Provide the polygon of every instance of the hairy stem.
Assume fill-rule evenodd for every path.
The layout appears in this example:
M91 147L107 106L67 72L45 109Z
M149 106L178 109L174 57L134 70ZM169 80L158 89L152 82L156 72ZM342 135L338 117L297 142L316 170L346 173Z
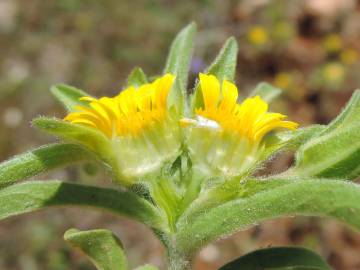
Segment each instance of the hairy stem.
M180 254L175 251L171 251L171 249L168 254L168 269L171 270L191 270L191 260L185 256L184 256Z

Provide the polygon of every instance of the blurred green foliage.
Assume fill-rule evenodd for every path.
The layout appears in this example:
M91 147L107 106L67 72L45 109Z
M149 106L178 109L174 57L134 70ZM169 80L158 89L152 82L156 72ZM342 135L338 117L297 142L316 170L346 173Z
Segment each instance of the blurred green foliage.
M45 142L49 142L49 138L29 128L30 120L40 114L63 116L64 114L53 100L48 90L52 84L65 83L76 86L93 94L112 95L121 90L130 71L136 66L142 67L147 74L156 75L161 71L169 45L175 32L193 20L199 24L199 34L196 43L196 55L192 62L190 81L209 63L227 37L233 34L240 44L238 59L238 84L243 96L260 81L267 81L285 90L285 97L275 103L273 109L285 113L304 126L311 123L326 123L337 115L355 88L360 87L360 60L360 9L358 1L348 0L341 1L231 0L227 1L123 0L69 0L53 1L31 0L1 0L0 8L0 161ZM66 228L83 219L84 214L67 214L68 220L64 220L64 213L40 213L35 220L19 217L2 224L0 228L0 268L9 270L26 269L70 269L93 269L81 256L73 257L69 252L69 247L54 235L62 235ZM72 179L80 178L89 183L93 181L94 167L89 165L84 168L55 172L52 177ZM359 261L345 263L339 250L329 251L319 239L316 247L331 259L332 264L343 270L352 269ZM318 240L319 226L315 221L303 229L294 228L299 235L305 234L304 243L313 238ZM149 253L156 257L158 252L128 248L131 260L139 265L148 261L151 256L144 258L141 254ZM245 252L256 246L257 237L252 237L249 243L227 253L238 255L239 250ZM100 228L113 222L95 217L83 224L84 228L96 222ZM270 169L275 170L288 164L288 160L275 163ZM205 262L199 262L198 269L214 269ZM289 238L281 244L302 243L293 239L289 231ZM130 236L125 242L128 246L134 241ZM222 262L229 260L226 254L221 258ZM334 229L339 234L344 233L339 229ZM265 230L273 230L265 226Z

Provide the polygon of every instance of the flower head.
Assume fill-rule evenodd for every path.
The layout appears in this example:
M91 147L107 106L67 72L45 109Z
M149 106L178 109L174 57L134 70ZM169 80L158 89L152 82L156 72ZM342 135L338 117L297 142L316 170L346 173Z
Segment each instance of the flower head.
M268 112L268 104L258 96L245 99L241 104L237 104L238 94L237 86L226 80L223 81L221 87L219 81L215 76L200 74L200 85L203 101L203 106L195 108L196 119L181 119L182 124L190 128L188 142L190 153L202 171L210 171L213 175L215 170L227 174L238 174L253 165L261 151L259 151L263 146L263 139L269 132L279 129L288 129L293 130L298 126L295 122L285 121L286 116L279 113L272 113Z
M99 99L91 97L81 97L82 101L88 102L88 106L80 106L76 107L77 111L71 113L65 117L65 120L74 124L83 125L97 130L104 134L108 139L108 143L113 151L113 155L116 160L115 163L121 173L121 177L127 179L140 178L146 174L157 172L165 163L177 157L180 148L179 129L178 121L175 116L167 109L167 98L175 77L169 73L151 83L142 85L138 88L131 86L123 91L118 95L114 97L103 97Z
M137 136L147 128L155 123L163 121L167 115L167 97L175 76L168 74L150 84L144 84L137 89L132 86L124 90L118 95L112 98L104 97L98 99L90 97L82 97L80 100L89 102L89 107L81 106L77 106L77 112L71 113L65 117L65 120L75 123L89 126L97 129L104 133L107 137L111 138L133 136Z

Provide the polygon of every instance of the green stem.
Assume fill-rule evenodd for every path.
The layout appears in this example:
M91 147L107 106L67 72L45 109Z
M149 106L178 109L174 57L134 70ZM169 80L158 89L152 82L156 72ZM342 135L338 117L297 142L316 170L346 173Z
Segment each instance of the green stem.
M177 251L178 250L174 247L173 247L168 250L168 270L191 270L191 257L187 255Z

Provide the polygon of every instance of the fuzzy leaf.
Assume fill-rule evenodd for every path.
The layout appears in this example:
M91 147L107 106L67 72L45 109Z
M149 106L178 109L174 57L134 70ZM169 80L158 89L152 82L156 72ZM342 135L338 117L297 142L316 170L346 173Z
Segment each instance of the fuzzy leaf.
M141 198L133 193L126 191L121 191L113 189L88 186L54 180L52 181L35 181L22 183L13 185L0 190L0 220L13 216L42 209L46 207L61 206L71 206L94 207L134 219L156 229L162 230L162 217L154 206L146 200Z
M89 107L88 102L78 100L82 97L86 96L90 96L90 95L83 91L74 87L63 84L59 84L59 85L52 86L50 90L51 92L55 97L65 108L68 112L72 112L76 109L74 108L79 105Z
M77 124L73 124L69 122L54 118L39 117L33 120L33 125L38 128L48 133L59 137L65 140L73 143L77 143L84 146L97 156L101 160L103 161L106 166L104 167L108 170L120 181L125 181L122 177L116 162L116 158L110 144L110 140L104 135L96 129ZM126 184L125 182L122 184Z
M65 232L64 239L72 245L77 248L84 252L94 264L98 270L124 270L128 269L128 265L126 257L124 253L122 244L120 240L109 230L101 229L86 231L80 231L76 229L71 229Z
M250 95L251 96L259 96L268 103L270 103L279 96L281 95L282 91L282 90L276 87L275 87L268 83L262 82L263 83L259 83Z
M347 104L344 109L328 126L322 133L321 135L324 134L328 133L336 129L338 129L353 123L360 122L360 90L356 90Z
M107 138L100 132L93 128L87 127L83 125L75 124L60 119L54 118L40 117L33 120L32 123L34 126L52 135L54 135L67 140L83 144L93 150L97 150L97 149L102 147L103 144L106 144Z
M158 270L158 268L154 266L150 265L143 265L145 266L141 266L135 269L136 270Z
M300 147L296 154L296 160L295 167L290 169L288 172L289 175L309 176L317 176L331 178L337 178L356 179L360 174L360 90L356 90L354 94L341 114L319 133Z
M247 254L223 266L218 270L236 270L240 269L253 270L259 269L286 270L331 270L330 266L317 254L310 250L297 247L272 247L254 251Z
M296 155L296 164L294 168L289 171L294 175L307 176L318 176L332 178L340 178L355 179L360 173L360 122L358 122L332 131L321 136L313 138L300 148Z
M248 180L245 185L238 198L193 216L193 221L187 216L180 218L177 227L181 228L177 235L178 243L184 253L190 254L211 241L225 237L237 231L245 229L250 226L265 220L283 216L303 215L308 216L326 216L335 218L348 224L360 230L360 186L352 183L340 180L316 179L302 179L297 178L293 179Z
M238 47L236 39L234 37L230 37L225 43L219 53L215 59L208 68L205 73L214 75L221 81L226 80L230 81L234 81L235 77L235 74L237 58Z
M147 77L146 76L142 69L138 67L134 68L128 77L127 82L127 87L133 86L136 88L137 88L144 84L148 83Z
M300 128L294 131L289 131L279 132L275 134L277 136L280 141L284 141L288 142L287 147L291 149L295 149L295 150L300 147L300 146L319 134L326 128L326 126L320 125L312 125L304 128Z
M169 94L168 101L169 107L174 105L181 110L187 110L188 105L187 96L187 85L190 62L192 55L194 43L194 39L196 31L196 23L192 23L187 26L181 30L172 43L167 59L165 68L163 73L170 73L176 76L174 84Z
M211 74L215 76L222 82L223 80L234 81L235 77L235 72L236 68L238 47L236 39L234 37L230 37L225 43L217 56L211 64L204 73L207 74ZM203 99L199 84L198 82L195 87L195 91L193 95L193 106L196 107L203 106Z
M13 157L7 161L0 164L0 188L14 183L18 181L32 177L49 170L80 162L91 158L91 154L79 146L72 144L53 144L49 145L46 145L34 150Z

